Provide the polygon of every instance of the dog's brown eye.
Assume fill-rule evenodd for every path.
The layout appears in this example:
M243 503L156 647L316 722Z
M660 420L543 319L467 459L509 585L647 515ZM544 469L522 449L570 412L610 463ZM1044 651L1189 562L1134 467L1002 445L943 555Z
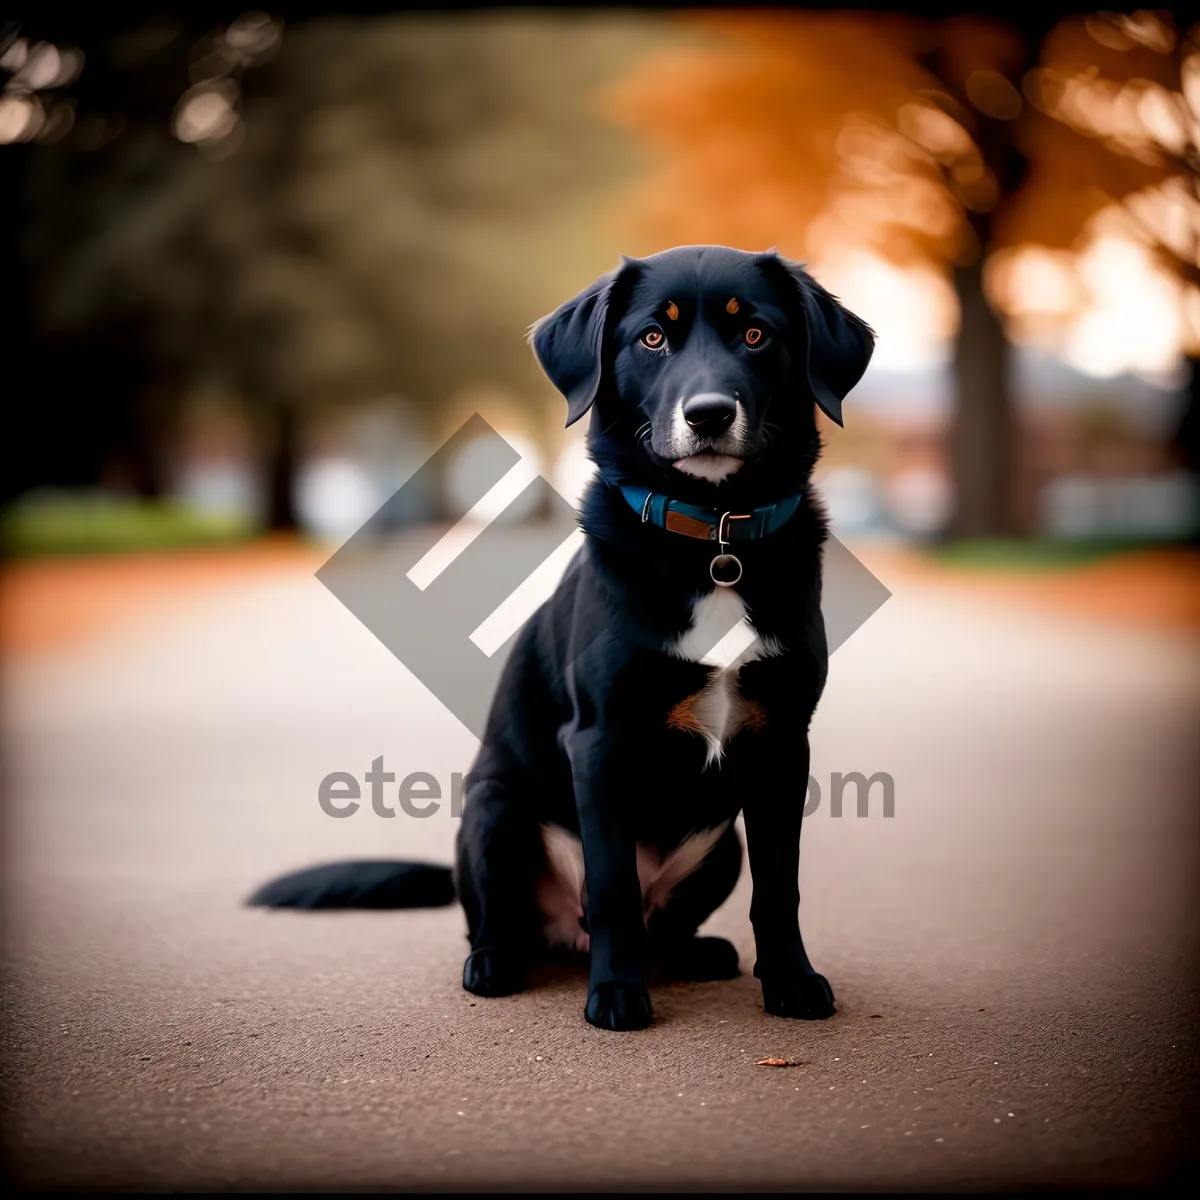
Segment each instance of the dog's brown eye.
M661 348L664 342L664 335L661 330L652 327L643 332L640 339L645 346L651 349L657 349Z
M761 343L764 336L763 331L755 326L745 330L744 339L748 346L755 346Z

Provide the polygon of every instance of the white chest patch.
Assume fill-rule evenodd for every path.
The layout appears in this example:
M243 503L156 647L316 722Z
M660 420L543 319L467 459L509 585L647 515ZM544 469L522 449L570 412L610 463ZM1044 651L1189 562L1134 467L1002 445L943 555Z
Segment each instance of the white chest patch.
M777 652L768 639L758 640L757 633L746 617L745 604L734 588L716 587L693 605L692 626L666 649L672 656L710 666L709 682L703 690L675 710L677 726L704 735L709 747L706 766L720 760L726 744L748 721L750 715L739 694L739 670L733 666L757 640L757 646L744 662Z

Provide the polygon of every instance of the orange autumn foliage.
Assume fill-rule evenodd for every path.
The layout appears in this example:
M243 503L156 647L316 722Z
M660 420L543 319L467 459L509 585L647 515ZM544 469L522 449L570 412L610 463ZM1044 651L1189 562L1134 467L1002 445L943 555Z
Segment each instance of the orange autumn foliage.
M1138 21L1114 15L1065 18L1046 40L1040 66L1025 82L1031 104L1052 119L1025 122L1020 131L1022 148L1030 161L1030 179L1006 212L1004 239L1007 243L1034 242L1057 248L1072 248L1088 221L1113 204L1125 204L1127 231L1158 247L1186 275L1196 266L1200 229L1197 143L1200 138L1200 26L1182 35L1166 20L1142 13ZM1140 34L1140 41L1123 32L1126 26Z
M869 22L842 14L778 13L724 13L689 18L688 24L705 39L701 44L661 52L607 93L607 112L643 138L652 164L651 178L635 199L633 235L643 249L670 243L720 242L753 250L777 244L782 252L804 257L809 251L807 232L813 218L851 194L842 216L881 238L898 257L906 253L905 234L927 252L923 239L952 237L953 217L940 193L934 160L890 127L896 112L917 92L937 82L914 60L921 33L918 23L896 17Z
M925 262L937 266L1029 242L1070 249L1097 212L1148 190L1187 184L1195 197L1195 141L1200 119L1200 54L1188 62L1183 41L1165 17L1079 17L1062 20L1043 41L1035 69L1022 75L1024 47L1019 33L996 22L968 16L936 21L837 12L726 12L685 17L694 44L656 54L607 93L607 112L639 135L648 151L651 173L633 199L630 235L639 254L672 242L722 242L753 250L775 245L784 253L812 259L835 243L869 250L895 262ZM1028 159L1028 174L1012 194L1004 194L981 147L980 125L989 120ZM1200 237L1199 203L1182 220L1179 199L1168 214L1174 234L1154 237L1179 258L1196 260L1187 243ZM1177 109L1190 142L1165 151L1159 136ZM986 213L987 246L972 245L971 214ZM1186 96L1182 77L1191 69L1193 81ZM1091 117L1110 125L1088 128Z

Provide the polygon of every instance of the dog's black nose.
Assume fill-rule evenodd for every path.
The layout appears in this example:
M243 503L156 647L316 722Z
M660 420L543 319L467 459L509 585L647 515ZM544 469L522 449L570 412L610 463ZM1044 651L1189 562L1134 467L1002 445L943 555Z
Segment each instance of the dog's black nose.
M715 437L728 428L734 420L737 408L736 401L730 396L720 393L704 393L691 397L683 403L682 412L687 425L701 435Z

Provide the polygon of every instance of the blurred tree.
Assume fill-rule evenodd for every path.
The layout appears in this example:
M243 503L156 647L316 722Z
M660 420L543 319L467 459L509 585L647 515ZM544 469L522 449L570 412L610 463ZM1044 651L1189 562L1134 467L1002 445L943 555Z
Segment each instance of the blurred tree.
M0 171L4 171L2 236L5 254L5 333L11 335L4 355L13 378L23 381L19 395L25 437L5 439L9 455L3 481L4 500L37 483L70 484L94 482L101 462L116 452L126 460L128 480L148 495L157 490L155 458L146 433L152 425L141 410L145 396L143 365L135 347L95 329L70 338L49 338L38 313L36 228L31 228L27 182L32 169L47 148L72 128L81 97L86 107L77 135L79 154L74 182L92 183L103 172L96 169L105 156L100 148L119 127L116 112L152 102L154 88L144 86L131 101L124 86L98 63L82 80L83 53L78 47L23 35L29 23L9 22L0 33L0 143ZM99 33L86 15L77 22L84 41ZM69 208L75 196L69 190L58 199ZM69 220L59 228L70 245Z
M1178 282L1179 339L1187 360L1187 398L1177 442L1190 469L1200 471L1200 164L1200 24L1177 30L1168 15L1143 12L1135 14L1105 13L1067 18L1055 27L1044 48L1041 65L1027 77L1025 91L1033 104L1053 120L1031 123L1025 132L1026 152L1034 165L1028 183L1006 213L1005 241L1011 244L1033 243L1059 250L1077 250L1089 237L1106 230L1142 243Z
M618 247L590 234L595 210L633 169L624 138L588 110L587 93L627 62L630 42L654 48L642 17L488 13L461 19L436 15L313 19L291 26L252 12L202 34L179 22L146 24L98 43L81 78L120 80L114 118L79 99L73 105L101 122L56 130L57 109L47 104L48 137L31 148L27 252L39 329L73 345L88 337L129 348L167 387L156 394L167 399L200 377L215 377L261 413L270 459L271 525L285 528L295 521L293 483L301 417L305 408L402 395L435 422L450 395L472 385L504 386L528 403L550 402L521 336L528 323L617 258Z
M612 91L612 112L643 135L661 163L638 208L643 233L656 240L730 242L753 249L779 244L803 257L820 257L831 241L868 248L894 261L932 263L951 273L961 312L954 350L955 401L949 447L956 502L948 533L960 537L1003 535L1019 531L1013 483L1015 413L1004 322L984 290L984 260L998 243L1003 213L1024 182L1028 164L1019 132L1031 115L1020 88L1057 16L1050 5L1013 11L1003 20L974 15L941 19L861 13L770 12L709 14L689 20L715 37L711 47L669 52L645 64Z
M194 160L195 150L171 135L171 115L189 84L195 38L184 16L152 16L127 28L123 13L58 12L49 4L33 18L9 26L0 64L6 71L4 98L10 111L25 109L24 129L10 121L0 159L12 174L10 229L17 232L17 295L25 316L25 353L32 425L42 422L6 483L9 496L37 483L94 484L100 479L130 486L147 498L160 494L180 397L197 362L179 331L170 331L123 274L144 245L179 219L184 207L172 185Z

